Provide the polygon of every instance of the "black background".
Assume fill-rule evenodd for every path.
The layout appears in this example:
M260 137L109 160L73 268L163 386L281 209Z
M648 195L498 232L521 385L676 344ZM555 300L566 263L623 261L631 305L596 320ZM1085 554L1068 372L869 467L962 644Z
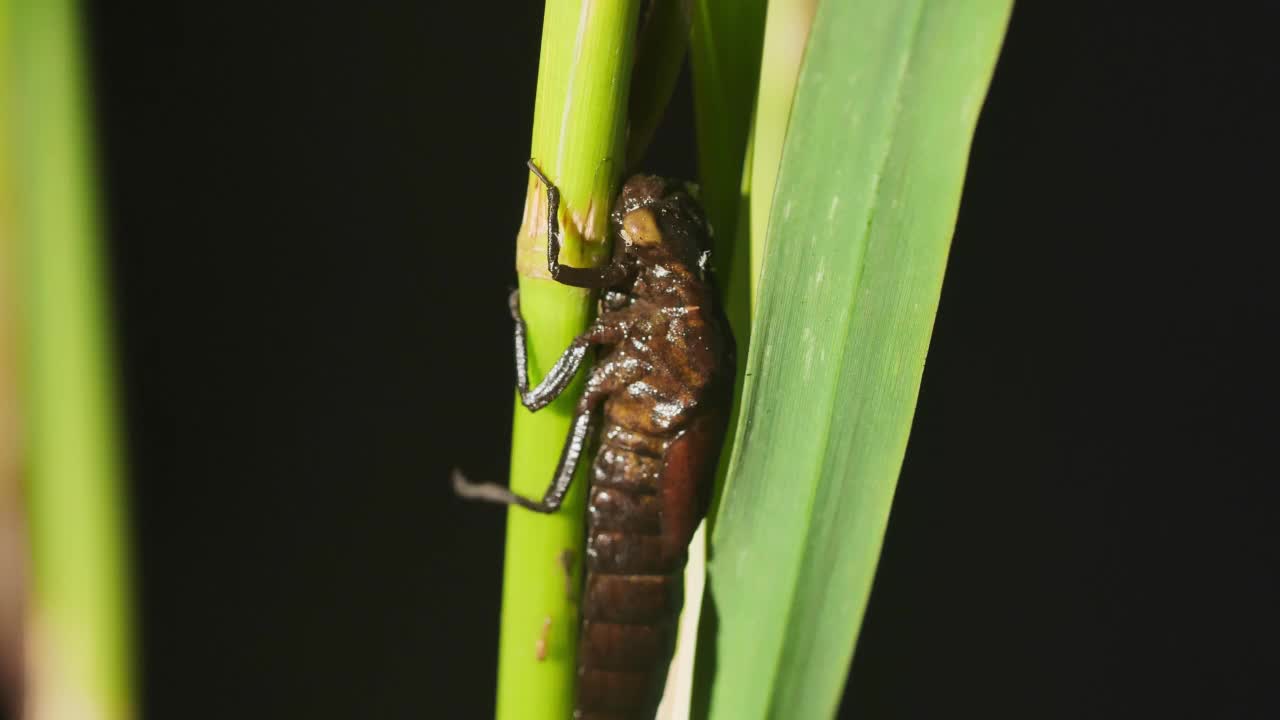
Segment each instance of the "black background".
M541 20L541 3L185 4L94 2L89 9L91 50L127 419L131 498L140 577L144 714L148 717L483 718L492 714L503 512L454 501L445 478L455 463L477 478L505 478L511 414L510 323L504 311L525 177ZM1278 604L1273 380L1277 309L1269 251L1275 242L1277 17L1256 9L1024 2L1017 6L977 135L920 403L880 568L842 712L850 717L1264 717L1280 713L1272 662L1280 637L1271 623ZM694 175L689 99L677 98L647 170Z

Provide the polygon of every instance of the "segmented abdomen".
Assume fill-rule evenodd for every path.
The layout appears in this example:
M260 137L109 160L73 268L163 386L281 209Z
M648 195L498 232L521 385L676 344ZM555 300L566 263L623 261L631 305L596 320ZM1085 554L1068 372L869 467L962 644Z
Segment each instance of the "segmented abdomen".
M578 696L575 718L582 720L651 720L661 696L672 652L682 600L686 547L675 547L669 534L663 535L663 484L665 440L631 432L609 422L601 435L601 444L593 464L588 500L586 571L578 656Z

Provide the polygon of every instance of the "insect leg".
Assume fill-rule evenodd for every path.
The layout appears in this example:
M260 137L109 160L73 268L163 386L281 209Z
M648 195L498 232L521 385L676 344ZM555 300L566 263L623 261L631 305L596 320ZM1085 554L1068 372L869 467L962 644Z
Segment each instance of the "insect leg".
M549 514L558 510L569 488L579 460L585 447L591 431L594 403L585 403L576 416L567 441L562 451L554 477L541 502L516 494L506 487L495 483L473 483L455 469L452 477L455 493L464 498L518 506L537 512Z
M563 284L571 286L596 289L610 287L619 283L626 276L626 269L622 262L621 253L615 252L611 262L601 267L579 268L561 265L558 260L562 239L562 233L558 218L560 194L558 189L531 159L527 162L528 169L546 186L547 198L547 248L548 270L554 280Z
M528 361L526 345L526 327L519 309L519 290L514 290L509 297L509 306L515 325L514 336L517 384L522 403L531 411L536 411L546 406L562 393L570 383L582 363L590 344L584 336L577 337L556 362L537 386L530 390L528 374Z
M537 386L531 389L529 385L526 340L526 327L519 309L519 290L514 290L509 297L509 308L515 324L514 335L517 384L522 404L531 411L537 411L550 403L566 389L579 369L591 344L616 342L622 333L617 321L611 322L609 316L603 316L587 331L575 338Z

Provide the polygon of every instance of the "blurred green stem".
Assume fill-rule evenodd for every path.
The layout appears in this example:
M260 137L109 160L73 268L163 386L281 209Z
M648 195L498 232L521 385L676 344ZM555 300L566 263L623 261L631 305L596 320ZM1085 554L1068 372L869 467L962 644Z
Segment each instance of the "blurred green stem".
M27 553L23 512L21 507L19 417L16 334L17 330L16 261L11 174L10 116L13 100L10 85L10 46L8 0L0 0L0 697L11 703L0 708L0 716L19 717L21 710L17 700L23 680L23 617L28 586L25 564Z
M78 18L72 0L9 0L11 44L4 46L13 83L0 111L10 113L15 228L18 244L23 320L22 366L28 449L28 496L33 568L29 636L28 718L58 720L87 717L111 720L132 717L128 569L124 540L112 366L94 182L94 172Z
M636 51L635 69L632 76L627 144L627 172L639 171L638 165L664 115L670 98L677 83L688 45L690 24L687 1L683 0L656 0L650 4L642 20Z

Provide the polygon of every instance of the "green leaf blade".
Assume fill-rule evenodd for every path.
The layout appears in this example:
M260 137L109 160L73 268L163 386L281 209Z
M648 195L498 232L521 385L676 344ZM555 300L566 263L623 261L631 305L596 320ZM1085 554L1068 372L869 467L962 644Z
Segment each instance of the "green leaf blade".
M822 3L797 89L770 225L735 453L712 541L711 587L721 624L711 718L828 717L835 712L869 593L915 406L959 200L972 133L1007 21L1011 3L875 2Z

